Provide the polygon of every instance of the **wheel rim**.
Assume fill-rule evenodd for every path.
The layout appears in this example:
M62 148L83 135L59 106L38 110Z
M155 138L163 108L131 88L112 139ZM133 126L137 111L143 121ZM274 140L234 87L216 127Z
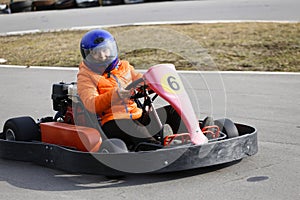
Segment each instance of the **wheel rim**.
M11 129L7 129L5 133L6 140L16 141L14 140L16 140L14 131Z

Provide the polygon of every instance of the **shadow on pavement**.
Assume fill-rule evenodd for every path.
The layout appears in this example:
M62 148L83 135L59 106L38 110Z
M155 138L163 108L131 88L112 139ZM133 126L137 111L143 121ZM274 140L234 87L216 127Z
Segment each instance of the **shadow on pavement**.
M200 176L203 174L210 173L230 166L239 163L241 160L225 164L202 168L183 171L160 174L132 174L120 177L108 177L99 175L81 174L74 174L39 166L31 163L14 161L0 159L0 182L6 182L15 187L33 190L48 191L63 191L78 190L93 189L126 187L131 186L149 184L160 182L170 181L195 176Z

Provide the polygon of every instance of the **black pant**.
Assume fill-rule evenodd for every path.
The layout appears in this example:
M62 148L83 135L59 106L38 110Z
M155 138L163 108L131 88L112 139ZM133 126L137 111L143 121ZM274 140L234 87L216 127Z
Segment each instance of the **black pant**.
M157 134L161 131L156 125L158 124L152 123L154 124L149 124L151 120L145 112L142 117L138 120L126 119L112 120L105 123L102 128L107 138L117 138L123 140L127 146L130 150L135 147L142 142L148 142L158 144L159 142L153 136ZM164 119L163 123L169 124L172 128L174 133L186 132L185 124L181 120L180 116L171 106L167 106L157 110L159 116Z
M137 120L125 119L120 119L116 120L112 120L105 123L102 127L103 130L107 138L117 138L123 140L126 144L129 149L133 148L138 144L142 142L144 142L157 143L157 142L149 132L146 127Z

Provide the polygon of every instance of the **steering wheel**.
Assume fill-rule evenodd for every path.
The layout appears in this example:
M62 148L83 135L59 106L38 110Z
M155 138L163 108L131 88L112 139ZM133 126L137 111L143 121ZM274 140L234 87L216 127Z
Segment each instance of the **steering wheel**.
M127 86L125 89L125 90L129 90L133 88L137 88L135 87L142 82L144 82L144 79L142 78L140 78L132 82L128 85Z
M129 90L133 88L135 89L135 94L131 96L131 99L136 99L148 96L148 94L151 94L155 92L149 88L145 83L142 85L138 85L141 83L146 81L142 78L139 79L138 79L129 84L125 89L125 90ZM148 93L146 91L147 89Z
M143 86L141 83L146 81L142 78L141 78L139 79L138 79L129 84L125 89L125 90L129 90L133 88L134 88L134 93L130 98L134 100L138 105L141 108L145 111L145 109L146 107L151 105L151 104L158 95L157 94L152 97L152 99L149 95L155 92L149 88L144 82ZM139 98L144 98L144 102L142 104L139 100Z

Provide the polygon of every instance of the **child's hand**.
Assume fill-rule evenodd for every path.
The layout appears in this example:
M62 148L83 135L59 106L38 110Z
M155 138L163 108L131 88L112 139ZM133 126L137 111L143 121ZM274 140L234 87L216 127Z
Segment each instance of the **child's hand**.
M126 90L123 88L118 88L117 92L118 92L119 97L124 100L129 100L133 93L132 89L130 90Z

